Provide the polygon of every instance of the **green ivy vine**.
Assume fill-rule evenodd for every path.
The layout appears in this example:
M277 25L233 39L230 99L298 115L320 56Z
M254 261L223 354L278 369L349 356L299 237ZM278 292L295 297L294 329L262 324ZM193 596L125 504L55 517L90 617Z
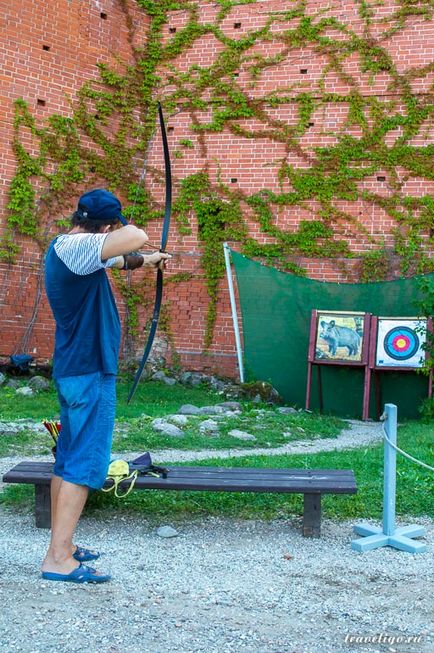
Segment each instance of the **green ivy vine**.
M161 184L161 171L147 166L147 183L142 183L140 171L155 130L158 97L163 99L167 117L181 110L190 117L190 128L172 149L174 159L185 159L194 150L204 163L196 173L177 180L174 214L180 235L191 233L194 216L209 301L205 346L211 346L219 286L224 270L222 243L227 240L239 244L240 251L297 274L305 274L302 259L324 257L340 262L356 257L350 241L363 238L368 245L365 252L359 255L361 281L388 279L398 266L402 275L433 271L434 201L430 194L409 194L405 184L413 179L434 181L434 146L426 140L434 116L434 86L425 93L413 92L412 82L423 80L434 71L434 62L400 73L387 48L389 39L407 26L409 19L433 20L433 0L397 0L395 10L383 19L374 2L356 0L362 31L320 7L314 14L308 0L293 0L287 9L271 11L260 28L232 33L225 22L240 5L254 4L256 0L217 0L218 9L212 22L202 20L199 1L135 0L148 24L145 45L135 45L135 25L126 2L121 0L134 62L115 65L99 64L99 80L84 84L71 106L71 117L54 114L42 126L22 99L15 102L13 148L18 166L9 188L7 223L0 244L0 257L13 264L19 254L19 236L32 237L44 248L46 244L42 226L86 185L102 183L127 198L126 215L139 226L162 217L162 208L153 196L151 180ZM283 156L275 163L278 191L265 188L250 194L223 183L221 172L214 178L207 146L207 135L225 131L237 138L259 139L282 145ZM308 88L303 80L259 95L256 91L262 78L287 61L303 47L327 60L315 88ZM307 147L304 141L318 113L325 114L331 104L349 108L343 127L322 134L332 137L332 144ZM355 207L374 206L395 224L387 246L382 234L369 234ZM137 306L146 287L140 282L128 285L120 274L114 276L127 306L131 333L138 335ZM388 87L385 95L364 94L357 79L346 68L347 59L358 56L360 73L368 75L373 86L378 75L387 76ZM180 67L179 62L202 39L213 39L218 45L212 61ZM310 214L312 219L301 219L295 229L281 229L278 216L297 207ZM349 91L338 93L327 90L327 75L334 74ZM374 192L366 182L381 173L388 193ZM277 117L277 108L295 107L295 119L292 123ZM164 29L175 13L183 17L182 26L167 35ZM267 43L280 46L272 55L265 55ZM290 165L290 154L296 155L303 165ZM257 225L260 236L252 237L251 221Z

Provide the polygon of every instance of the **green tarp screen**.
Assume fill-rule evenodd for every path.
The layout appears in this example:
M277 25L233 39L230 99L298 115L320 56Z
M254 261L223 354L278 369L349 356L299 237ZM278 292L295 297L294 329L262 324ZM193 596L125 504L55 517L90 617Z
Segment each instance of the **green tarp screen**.
M417 303L420 296L418 277L384 282L358 284L321 282L277 271L231 251L237 282L242 318L246 380L262 380L271 383L288 403L303 408L305 404L310 321L312 309L368 312L378 316L417 316ZM344 416L361 418L364 368L323 365L321 369L324 412ZM414 418L419 416L418 408L428 392L428 377L412 372L382 371L380 375L381 403L397 404L400 418ZM317 370L314 365L312 382L311 409L318 409ZM375 418L375 392L371 387L370 416ZM427 277L434 279L434 273Z

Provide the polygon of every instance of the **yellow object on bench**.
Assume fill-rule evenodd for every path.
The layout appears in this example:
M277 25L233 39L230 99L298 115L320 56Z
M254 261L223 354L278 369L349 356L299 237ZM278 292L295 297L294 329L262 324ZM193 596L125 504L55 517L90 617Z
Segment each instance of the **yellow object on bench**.
M112 481L112 484L106 488L102 488L102 492L109 492L113 491L114 495L118 498L124 498L130 493L134 486L138 475L138 470L134 470L130 473L128 461L119 459L111 462L109 466L107 477L107 481ZM127 481L131 479L131 482L127 489L123 494L119 494L118 490L119 484Z

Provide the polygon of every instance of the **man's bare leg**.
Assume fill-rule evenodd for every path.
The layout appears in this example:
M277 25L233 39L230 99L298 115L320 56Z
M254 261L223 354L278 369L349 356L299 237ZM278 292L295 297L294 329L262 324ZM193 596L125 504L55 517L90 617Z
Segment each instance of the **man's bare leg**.
M63 480L60 476L53 475L51 482L51 523L53 524L55 523L55 519L57 507L57 500L58 494ZM72 555L77 550L77 546L74 544L72 544L71 549Z
M57 500L58 494L63 480L60 476L53 475L51 481L51 486L50 490L51 498L51 523L54 524L56 514L57 504Z
M54 497L54 506L52 506L52 525L50 546L42 565L42 571L48 571L63 574L69 574L78 566L76 561L72 556L74 548L72 541L74 532L88 496L88 487L74 484L57 477L53 477L52 486L52 500Z

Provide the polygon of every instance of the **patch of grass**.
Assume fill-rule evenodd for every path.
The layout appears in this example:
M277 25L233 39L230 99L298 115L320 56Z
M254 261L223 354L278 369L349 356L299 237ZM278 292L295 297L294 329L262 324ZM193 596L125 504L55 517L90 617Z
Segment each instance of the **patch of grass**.
M129 384L121 381L118 385L118 398L117 419L112 448L114 452L146 450L156 451L167 448L186 450L268 447L276 446L295 440L337 436L345 423L337 418L304 413L282 415L273 408L265 405L262 409L254 408L252 402L242 402L244 412L238 417L219 418L220 416L208 416L221 424L218 437L204 435L199 429L200 424L207 416L190 417L187 425L182 427L185 434L183 438L166 437L152 428L153 419L176 413L183 404L189 403L198 406L212 405L224 401L224 397L204 387L187 388L181 385L168 386L163 383L149 382L140 385L131 406L126 406ZM0 422L28 418L38 421L47 418L58 419L58 403L54 388L31 397L21 397L10 388L1 388L0 393L1 405ZM14 435L0 435L0 456L49 454L52 445L50 435L29 429ZM247 431L256 437L255 441L237 439L227 434L233 429Z
M169 491L150 490L133 492L124 499L116 499L107 494L95 493L90 497L86 510L88 514L96 515L114 511L122 513L142 514L146 519L181 519L185 516L213 515L246 519L275 519L302 514L302 496L277 494ZM358 495L332 495L323 497L323 507L324 515L331 518L361 520L371 518L381 520L383 489L383 444L346 451L289 456L250 456L237 459L223 460L211 459L194 463L198 465L235 467L248 466L256 467L297 468L338 468L354 470L358 486ZM396 515L428 516L434 518L433 501L433 473L398 455L397 466L397 486ZM432 465L434 457L433 426L410 421L398 429L398 443L401 448L417 458ZM31 509L33 492L29 487L12 486L5 489L0 498L0 502L14 509Z
M41 455L50 454L53 443L48 433L44 434L28 429L17 434L5 435L0 433L0 457L13 456L24 456Z
M0 387L0 421L12 421L25 418L41 420L45 418L54 419L59 415L59 406L56 392L54 386L45 391L41 391L31 396L27 397L17 394L14 388ZM26 386L28 382L21 380L20 387Z
M259 412L247 407L238 420L233 417L220 419L220 434L216 437L206 436L199 431L200 422L207 416L190 417L187 425L182 427L185 434L183 438L176 438L159 433L153 429L152 422L155 416L144 416L116 423L112 449L113 453L131 451L149 450L153 452L169 448L183 450L219 450L228 448L237 449L270 448L300 439L311 440L326 437L337 437L345 423L337 418L300 413L288 415L281 415L271 408ZM51 453L52 440L48 433L27 429L12 435L0 435L0 456L38 455ZM237 439L228 434L231 429L235 429L247 431L256 437L255 441Z
M23 484L21 485L14 485L6 486L2 492L0 492L0 505L6 506L6 509L21 512L29 512L33 510L35 493L33 485Z
M180 384L169 386L163 383L151 381L139 384L136 392L130 404L125 403L132 384L124 381L119 381L117 385L117 419L121 420L139 417L144 414L154 417L176 413L183 404L192 404L198 406L212 405L226 400L223 396L211 390L204 385L192 387L186 387Z
M139 417L143 414L154 416L159 416L176 412L182 404L190 403L198 406L211 405L224 401L224 397L204 386L199 386L188 388L180 384L169 386L160 382L146 382L140 383L130 405L125 402L132 384L127 381L120 379L117 384L117 419L121 420ZM56 419L59 415L59 404L53 382L48 390L39 392L31 397L25 397L16 394L14 388L0 387L0 421L10 421L22 418L36 419L41 420L45 418ZM22 387L27 385L27 380L23 379L20 383Z
M152 426L153 417L147 416L123 424L114 437L113 451L118 451L148 449L152 451L168 448L191 450L236 448L240 449L277 446L300 439L318 439L324 437L336 437L346 424L337 418L303 413L282 415L272 408L257 410L246 404L241 415L233 417L208 416L220 425L218 435L205 435L200 432L200 424L207 416L189 416L188 424L182 427L185 437L179 438L162 435L154 430ZM257 440L243 440L235 438L228 433L234 429L241 430L254 436Z

